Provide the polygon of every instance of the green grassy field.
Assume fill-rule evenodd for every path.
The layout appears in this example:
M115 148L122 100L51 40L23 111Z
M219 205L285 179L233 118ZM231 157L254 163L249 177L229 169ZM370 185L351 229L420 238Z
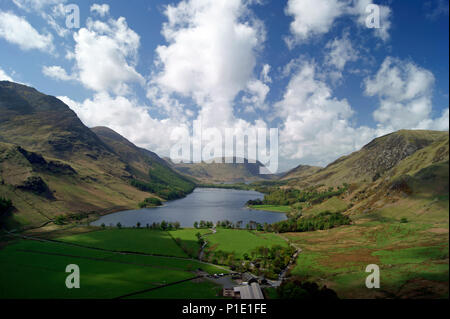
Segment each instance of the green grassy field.
M242 257L243 253L249 253L256 248L261 246L270 247L277 245L286 246L289 244L277 235L273 233L267 233L252 231L222 229L218 229L216 234L206 236L206 241L207 239L209 249L214 250L221 250L225 252L235 252L238 257Z
M325 231L306 233L286 234L288 238L302 247L303 251L299 256L296 265L291 274L305 279L317 281L335 290L341 298L373 298L380 297L389 298L394 296L407 297L421 297L415 294L422 293L428 297L444 297L448 294L449 264L448 228L438 228L434 225L426 225L419 223L389 223L373 221L363 221L355 225L342 227ZM365 287L365 279L368 275L364 270L368 264L377 264L381 271L381 290L370 290Z
M253 206L249 206L249 208L257 210L261 210L266 211L283 213L287 213L291 211L291 207L290 206L276 205L251 205Z
M197 281L198 282L193 281L185 282L174 286L170 286L137 295L132 297L134 299L183 299L189 296L189 299L205 299L203 298L213 299L220 298L219 295L221 288L213 283L205 280Z
M165 231L142 229L109 229L107 230L99 231L65 237L59 238L59 240L91 247L99 248L118 251L128 251L151 254L182 257L189 257L176 243L172 237ZM194 243L189 242L189 245L194 245Z
M343 200L336 197L334 197L327 200L320 204L316 205L313 206L304 210L303 212L305 216L316 215L323 212L328 211L332 213L341 212L345 211L348 207L348 203Z
M82 248L58 243L27 241L21 240L0 249L0 298L114 298L131 293L194 277L194 271L200 268L210 273L224 272L223 269L186 259L137 255L127 255ZM161 288L162 294L168 297L173 293L176 298L191 298L191 294L195 293L195 298L214 298L217 294L217 287L211 284L208 289L204 289L204 283L189 282L178 289L174 286ZM81 289L66 289L65 280L68 275L64 270L68 264L75 264L80 267ZM151 298L160 295L157 288L152 294L140 297Z
M179 242L179 244L183 250L192 256L197 256L200 249L200 245L196 236L197 232L203 235L212 232L208 229L180 229L175 231L169 231L170 236L175 240Z

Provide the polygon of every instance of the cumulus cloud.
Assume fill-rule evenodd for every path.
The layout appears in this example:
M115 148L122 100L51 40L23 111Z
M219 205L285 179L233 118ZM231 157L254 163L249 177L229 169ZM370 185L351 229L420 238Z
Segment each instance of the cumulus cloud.
M8 81L13 82L13 80L1 67L0 69L0 81Z
M82 102L77 102L65 96L57 97L61 100L76 112L85 125L89 127L102 126L106 126L121 134L140 146L162 154L168 154L168 149L170 146L167 134L161 134L161 132L169 132L173 129L181 124L172 121L168 119L164 120L158 120L151 117L148 111L148 106L140 104L138 101L121 96L114 97L107 93L103 92L94 95L93 99L87 99Z
M347 63L355 61L358 59L358 51L354 48L350 39L348 33L345 33L342 38L337 38L327 43L326 48L328 51L325 61L326 64L335 67L338 71L343 71Z
M53 37L49 34L40 34L24 17L20 17L12 13L0 11L0 37L11 43L18 45L23 50L28 50L35 49L46 52L52 52L54 48L53 45Z
M91 12L99 14L101 17L105 17L109 12L110 8L108 4L101 4L103 5L97 4L93 4L90 9Z
M356 18L356 23L363 28L367 28L366 21L370 13L367 9L369 5L374 5L373 0L288 0L285 11L286 15L294 17L289 28L293 36L286 38L287 45L292 48L296 44L308 41L314 37L323 35L329 32L337 19L341 17L345 17ZM391 25L391 10L388 6L378 5L380 12L380 28L373 28L375 35L385 41L389 39L389 32Z
M176 93L193 99L201 107L200 114L207 125L214 126L220 123L230 125L234 123L232 102L239 92L246 89L249 81L253 80L253 73L256 63L256 53L259 47L264 40L264 30L261 22L252 17L244 1L238 0L192 0L180 2L177 6L168 5L164 13L168 20L163 27L162 33L168 44L160 46L156 49L159 71L156 75L152 84L169 93ZM243 22L244 17L247 21Z
M253 80L248 83L247 88L246 95L243 96L242 101L247 107L247 111L254 111L257 109L267 110L267 106L265 103L267 95L270 90L269 86L259 80Z
M388 6L376 4L379 9L380 19L380 27L372 29L375 35L384 41L387 41L390 37L389 33L391 26L392 10ZM356 16L358 24L363 28L367 27L366 25L366 21L371 11L368 11L369 6L374 4L373 0L353 0L353 5L348 8L347 11L350 14Z
M67 74L66 70L59 66L44 66L42 69L43 74L51 78L64 81L74 80L75 78L74 76Z
M317 66L312 62L305 61L298 65L297 69L291 78L282 100L274 106L284 123L282 131L280 132L281 150L282 155L292 159L300 159L304 162L326 164L340 156L355 150L362 146L376 136L377 132L367 127L352 127L352 119L354 112L347 100L335 98L331 89L317 76Z
M72 56L76 62L76 68L78 72L78 79L84 86L98 92L106 91L121 95L129 93L129 84L135 82L139 83L143 85L145 81L141 74L138 73L135 68L138 60L138 49L140 45L140 38L138 34L128 27L125 18L122 17L116 20L110 19L106 22L88 19L86 28L81 28L78 32L74 34L75 45L75 49Z
M356 61L359 57L359 52L354 48L352 43L349 37L348 33L345 33L342 38L337 38L327 43L326 48L327 52L325 58L325 65L330 68L329 74L334 83L342 79L344 70L347 63Z
M405 61L391 57L387 57L382 64L376 75L365 79L365 93L369 96L377 96L379 99L379 107L373 114L375 120L381 125L394 130L409 128L433 128L434 124L430 118L432 111L432 96L435 79L434 75L429 71L409 61Z
M272 81L272 80L269 74L271 70L271 66L268 64L264 64L260 76L261 81L262 81L266 83L271 83Z
M328 32L336 19L344 13L345 5L344 1L334 0L289 0L285 11L287 15L292 16L294 19L289 27L297 40L304 41L313 36L320 35Z

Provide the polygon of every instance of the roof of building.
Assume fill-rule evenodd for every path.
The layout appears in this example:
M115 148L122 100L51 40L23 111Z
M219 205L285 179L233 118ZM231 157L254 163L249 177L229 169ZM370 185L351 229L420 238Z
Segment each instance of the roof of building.
M234 288L234 292L239 292L240 294L241 299L264 299L264 297L260 287L258 283L252 283L252 284L244 286L239 286Z

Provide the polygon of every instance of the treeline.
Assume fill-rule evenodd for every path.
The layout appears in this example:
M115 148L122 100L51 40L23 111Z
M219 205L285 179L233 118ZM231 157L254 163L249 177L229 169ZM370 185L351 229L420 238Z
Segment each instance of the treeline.
M230 253L219 250L206 250L204 257L209 262L216 264L229 266L231 270L243 273L244 272L250 272L269 279L278 279L279 275L287 266L295 251L292 247L285 247L276 245L272 247L258 247L250 252L250 254L245 253L242 257L238 257L234 252Z
M89 213L85 213L81 212L79 213L72 213L63 215L59 215L54 218L54 223L57 225L63 225L67 223L74 222L78 222L84 219L89 217Z
M199 222L195 221L193 225L195 229L207 229L215 227L217 228L230 229L243 229L243 221L238 221L234 223L228 220L218 221L214 226L214 223L210 221L203 221L203 220ZM254 221L250 221L244 226L248 230L254 230L263 231L268 224L263 225Z
M13 205L11 200L6 198L0 197L0 212L3 213L8 211Z
M276 292L279 299L288 299L311 300L328 300L330 301L339 299L335 291L324 286L321 289L316 283L310 282L304 282L299 278L292 278L292 279L285 281L277 288Z
M325 230L344 225L347 225L351 224L351 219L347 216L340 213L333 213L326 211L314 216L307 217L293 218L270 225L269 226L269 230L276 232L282 233L289 232L304 232L320 230Z
M13 206L12 202L11 200L6 198L0 197L0 218L6 215L8 212Z
M263 200L258 199L256 200L251 200L247 202L247 205L277 205L288 206L293 205L299 203L308 203L312 205L318 204L328 199L336 196L340 196L348 190L348 185L344 184L343 186L338 186L338 188L330 187L325 191L319 191L316 189L299 190L297 189L283 189L277 188L270 191L265 195Z
M153 230L159 230L166 231L177 230L181 228L181 226L180 222L168 222L163 220L160 224L155 222L151 224L146 224L144 227L140 222L136 222L136 226L132 227L140 229L145 227L146 229ZM116 224L116 228L121 229L124 227L123 226L120 222ZM106 228L106 227L105 223L101 225L102 228Z
M190 180L157 163L153 163L149 173L149 177L150 181L142 181L135 179L131 180L131 185L142 191L149 192L157 195L165 200L172 200L182 198L193 191L195 188L195 184Z
M247 184L243 183L237 183L235 184L199 184L198 187L201 188L223 189L245 190L251 190L255 189L251 186Z
M162 205L161 199L160 201L158 198L146 198L143 202L139 203L139 207L142 208L146 208L160 206Z
M152 193L166 200L172 200L182 198L186 196L190 192L180 189L171 187L167 185L162 185L157 183L145 182L140 181L135 179L131 180L131 185L142 191Z

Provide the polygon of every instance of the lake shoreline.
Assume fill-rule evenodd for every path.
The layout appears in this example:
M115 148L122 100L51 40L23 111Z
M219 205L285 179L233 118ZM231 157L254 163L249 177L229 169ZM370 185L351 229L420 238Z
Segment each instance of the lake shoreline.
M189 228L193 227L194 222L209 221L216 223L219 221L229 221L233 223L242 222L244 226L246 223L255 222L262 224L267 223L271 224L287 219L284 213L279 211L263 210L258 210L251 208L245 206L247 201L256 197L262 198L264 194L250 190L244 190L203 187L197 187L191 194L184 198L164 202L162 206L140 209L125 210L100 216L95 220L89 221L89 226L100 226L104 224L108 226L120 224L124 227L131 227L136 226L139 222L144 228L146 224L160 223L163 221L174 223L179 222L182 228Z

